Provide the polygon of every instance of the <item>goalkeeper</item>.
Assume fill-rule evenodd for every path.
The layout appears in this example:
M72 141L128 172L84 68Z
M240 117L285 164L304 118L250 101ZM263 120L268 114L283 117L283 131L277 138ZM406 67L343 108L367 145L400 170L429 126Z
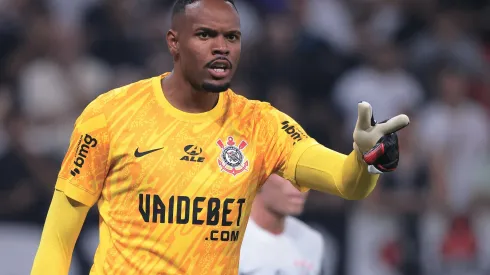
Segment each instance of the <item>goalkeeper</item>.
M89 104L76 121L69 147L60 170L51 204L44 227L32 274L67 275L74 246L89 209L96 204L100 215L100 240L90 274L237 274L241 246L254 196L269 176L275 172L303 191L313 189L354 200L367 197L375 186L380 173L396 170L398 163L398 140L395 132L408 125L408 117L401 115L381 123L375 123L370 105L365 102L359 103L359 117L353 134L354 150L348 155L340 154L321 145L307 135L293 119L266 103L247 99L236 94L229 87L240 59L241 39L239 15L232 0L177 0L172 13L172 28L167 32L166 41L173 58L173 71L126 85L103 94Z

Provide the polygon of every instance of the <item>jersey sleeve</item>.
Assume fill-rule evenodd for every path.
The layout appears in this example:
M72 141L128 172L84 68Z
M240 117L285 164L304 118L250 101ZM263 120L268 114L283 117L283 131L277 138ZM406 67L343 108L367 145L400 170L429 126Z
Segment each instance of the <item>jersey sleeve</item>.
M260 120L263 125L261 128L263 132L261 134L267 147L265 150L265 164L266 176L275 173L288 180L297 188L302 191L307 191L308 188L301 186L297 183L295 175L296 169L296 165L301 155L311 146L318 144L316 140L310 137L305 131L293 118L271 106L269 103L262 107Z
M99 197L108 171L109 161L109 137L106 119L101 107L96 99L89 104L75 122L74 129L72 133L69 147L65 155L57 178L56 189L65 193L65 195L75 200L88 206L93 206Z

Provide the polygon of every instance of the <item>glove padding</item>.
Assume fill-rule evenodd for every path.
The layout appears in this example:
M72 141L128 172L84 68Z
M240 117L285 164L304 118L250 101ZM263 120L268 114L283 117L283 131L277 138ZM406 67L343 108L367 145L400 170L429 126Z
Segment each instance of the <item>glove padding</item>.
M359 150L362 155L363 160L367 163L369 172L379 174L396 170L399 160L399 155L398 138L396 132L409 125L409 117L403 114L379 123L378 124L374 118L371 105L365 101L358 104L358 118L353 135L354 143L354 149Z

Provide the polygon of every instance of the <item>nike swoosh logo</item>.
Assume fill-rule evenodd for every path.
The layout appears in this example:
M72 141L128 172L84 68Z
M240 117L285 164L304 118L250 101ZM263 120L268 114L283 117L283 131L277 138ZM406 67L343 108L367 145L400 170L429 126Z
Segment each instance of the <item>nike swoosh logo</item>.
M163 149L164 147L160 148L154 149L148 151L140 152L139 153L139 148L136 149L134 153L134 156L138 158L141 157L142 157L153 152Z

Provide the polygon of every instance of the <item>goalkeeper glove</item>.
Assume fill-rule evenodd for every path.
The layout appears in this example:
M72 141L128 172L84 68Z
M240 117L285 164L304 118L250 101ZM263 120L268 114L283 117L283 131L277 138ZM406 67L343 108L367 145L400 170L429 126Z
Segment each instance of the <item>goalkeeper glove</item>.
M398 138L396 132L407 126L409 122L408 116L402 114L378 123L374 118L372 108L370 104L366 102L360 102L358 105L358 118L353 135L354 143L354 148L360 152L363 160L368 164L368 172L375 174L381 174L385 172L390 172L396 170L399 160L399 153Z

